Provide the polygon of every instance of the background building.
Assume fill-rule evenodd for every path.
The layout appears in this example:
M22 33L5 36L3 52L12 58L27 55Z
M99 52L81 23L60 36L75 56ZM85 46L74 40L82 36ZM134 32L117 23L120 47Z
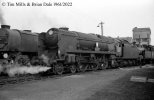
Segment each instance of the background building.
M146 45L150 45L151 39L151 32L150 28L140 28L134 27L136 28L133 28L132 32L133 30L133 41L137 43L135 44Z

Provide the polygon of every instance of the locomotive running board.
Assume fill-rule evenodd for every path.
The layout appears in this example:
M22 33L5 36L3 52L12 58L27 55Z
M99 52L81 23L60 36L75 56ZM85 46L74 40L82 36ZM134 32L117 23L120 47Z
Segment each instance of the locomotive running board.
M67 53L72 54L84 54L82 53L91 54L107 54L110 55L108 54L115 55L117 54L115 52L111 52L99 51L87 51L79 50L76 50L72 51L67 51Z

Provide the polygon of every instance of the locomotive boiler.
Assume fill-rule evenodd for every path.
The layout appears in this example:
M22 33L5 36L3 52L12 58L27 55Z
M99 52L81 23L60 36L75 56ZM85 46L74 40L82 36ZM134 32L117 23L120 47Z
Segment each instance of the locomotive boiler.
M27 30L24 31L15 29L10 29L10 26L6 25L1 25L0 32L0 59L4 61L0 61L3 63L14 62L14 61L19 63L20 64L26 64L31 60L29 59L35 55L36 57L38 50L38 35L35 33L33 33Z

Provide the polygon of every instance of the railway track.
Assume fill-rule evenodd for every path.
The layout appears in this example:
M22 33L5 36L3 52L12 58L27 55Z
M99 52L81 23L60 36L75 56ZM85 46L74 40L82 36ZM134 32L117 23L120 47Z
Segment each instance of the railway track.
M13 77L5 76L0 76L0 88L6 85L7 85L11 84L9 85L13 84L24 83L25 82L38 80L42 80L50 78L56 78L62 76L60 75L54 75L50 74L52 75L37 74L30 75L26 74L28 75L22 75ZM64 73L64 76L68 75L72 75L71 74L67 74L65 75Z
M51 78L55 78L67 76L73 75L70 73L65 73L67 74L59 75L51 75L53 74L49 75L43 75L39 74L31 75L25 75L13 77L5 76L0 76L0 88L6 85L10 85L13 84L11 85L15 84L22 83L30 81L41 80L43 80ZM77 72L76 74L78 74Z
M27 76L13 77L8 77L6 76L2 77L4 76L0 77L0 87L1 87L8 84L15 84L24 82L29 81L41 79L42 78L37 76L33 75L35 76L29 75L31 76Z
M41 80L52 78L56 78L68 76L72 75L76 75L90 73L95 71L85 71L87 72L82 72L71 74L73 73L66 73L62 75L52 75L54 74L46 75L42 74L28 75L22 75L14 77L4 76L0 76L0 88L6 85L10 85L13 84L11 85L15 84L22 83L30 81ZM107 71L118 70L116 69L109 69L105 70L98 70L94 72L101 71ZM135 67L134 65L133 67ZM127 66L126 68L128 68Z

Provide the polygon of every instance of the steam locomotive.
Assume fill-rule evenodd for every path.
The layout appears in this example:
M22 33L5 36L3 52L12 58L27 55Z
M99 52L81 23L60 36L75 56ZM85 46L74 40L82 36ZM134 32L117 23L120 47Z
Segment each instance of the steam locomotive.
M145 61L143 62L153 61L154 57L154 48L153 46L143 47L140 49L134 44L130 44L128 41L124 40L117 39L109 37L105 37L100 35L92 34L93 33L87 34L83 33L74 31L69 31L69 29L65 27L61 28L52 28L47 31L48 32L36 33L32 33L32 32L28 30L24 30L24 31L14 29L10 29L10 26L6 25L2 25L0 31L0 59L2 64L7 63L16 63L24 65L32 64L34 65L39 64L43 65L50 66L52 71L56 74L61 74L65 72L66 71L68 71L72 73L79 72L84 72L88 70L96 70L101 69L121 67L130 65L137 65L142 62Z
M88 34L77 32L72 31L68 31L68 28L59 28L61 29L54 28L50 28L46 33L42 33L40 34L41 38L41 43L42 45L40 46L42 50L40 51L44 51L41 53L44 54L50 58L50 64L52 64L53 71L57 74L61 74L65 71L63 70L68 70L72 73L76 73L74 72L79 71L83 72L87 70L92 70L103 69L121 66L132 65L138 64L140 59L140 53L137 47L127 42L127 41L115 39L98 35L92 34Z
M37 56L38 48L38 35L39 34L33 33L29 30L23 30L25 31L14 29L10 29L10 26L6 25L1 25L0 34L0 59L2 64L10 62L16 62L20 64L23 63L21 64L26 64L31 60L28 58L32 58L33 56Z

